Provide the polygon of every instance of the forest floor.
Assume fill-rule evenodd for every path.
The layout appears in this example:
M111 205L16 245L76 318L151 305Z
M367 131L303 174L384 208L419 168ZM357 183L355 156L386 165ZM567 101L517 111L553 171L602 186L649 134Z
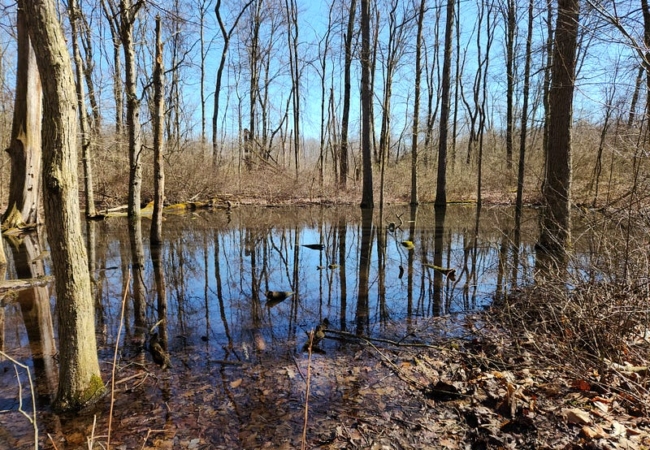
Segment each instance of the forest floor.
M428 319L416 325L394 324L381 335L394 338L370 339L330 330L314 353L295 351L279 358L266 356L262 348L242 349L240 359L210 360L208 343L201 343L172 358L173 367L163 371L144 353L117 368L112 422L109 429L110 394L81 415L66 417L39 410L40 449L107 449L107 433L110 428L110 448L118 449L396 449L650 449L649 399L642 393L648 369L610 364L607 368L582 366L556 348L551 348L531 334L513 335L480 315ZM33 430L18 412L0 415L0 442L13 449L34 448ZM646 339L629 345L648 346Z

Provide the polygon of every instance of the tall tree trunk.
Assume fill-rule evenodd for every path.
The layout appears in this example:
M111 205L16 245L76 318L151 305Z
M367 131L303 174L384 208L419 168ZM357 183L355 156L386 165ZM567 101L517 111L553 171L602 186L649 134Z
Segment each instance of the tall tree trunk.
M6 149L11 159L11 176L9 190L8 206L2 217L3 229L37 223L40 197L41 163L41 128L42 106L42 88L38 70L36 57L28 33L24 0L19 0L17 10L18 60L16 78L16 90L10 148Z
M165 181L163 153L164 149L163 134L164 110L164 76L163 47L161 35L161 21L160 16L156 16L156 49L153 79L154 89L153 122L154 170L154 204L151 228L150 231L150 241L153 246L162 243L162 225L164 201Z
M352 48L357 0L351 0L350 5L348 22L345 37L345 49L343 107L342 116L341 131L340 154L339 187L343 189L347 188L347 180L349 172L348 141L350 107L351 85L351 72Z
M506 106L507 110L506 119L506 162L508 170L512 169L512 165L514 140L514 94L516 74L515 65L515 40L517 24L516 23L516 4L515 0L507 0L506 21L506 73L507 79Z
M539 243L542 250L558 258L558 263L563 263L567 257L566 250L570 243L571 221L571 187L572 171L571 148L572 108L575 80L576 53L578 29L579 7L579 0L559 0L558 7L552 70L552 82L549 97L550 114L549 119L549 134L547 160L547 174L543 194L546 206Z
M293 136L295 175L296 181L299 175L300 137L300 79L298 45L299 34L298 21L298 14L296 0L285 0L285 4L287 16L287 25L288 29L287 34L290 71L292 83L293 131Z
M446 207L447 200L446 195L446 180L447 158L448 131L450 108L451 66L455 0L448 0L446 11L446 18L443 69L442 80L442 99L440 119L439 147L437 177L437 182L435 204L436 207Z
M68 5L71 30L71 35L73 54L76 71L76 87L77 101L79 112L78 116L79 118L82 155L82 161L84 172L84 180L85 202L86 217L90 218L96 215L94 196L92 160L92 153L91 149L92 141L92 134L88 122L88 116L85 105L84 72L83 64L79 47L79 33L78 29L80 10L77 0L70 0Z
M413 206L419 204L418 191L417 167L418 161L418 148L419 126L420 92L420 85L422 69L421 58L422 37L424 17L426 10L426 0L421 0L420 4L417 27L415 73L414 102L413 118L412 137L412 142L411 187L411 197L410 204Z
M137 92L137 74L134 38L134 25L139 7L142 3L132 4L131 0L120 0L120 30L124 55L126 77L127 119L129 155L129 177L128 214L129 218L139 217L141 208L142 166L141 157L142 153L141 136L141 128L139 116L140 112L140 102Z
M518 232L519 233L523 208L523 195L525 175L525 159L527 139L528 112L528 108L530 85L530 76L531 66L534 17L533 13L534 9L534 0L530 0L528 7L528 15L525 56L524 69L522 109L521 116L521 129L519 151L518 176L515 212L515 265L518 264L519 240Z
M60 352L59 385L54 407L61 410L77 409L97 399L104 390L98 361L94 321L94 307L91 292L86 252L81 231L78 195L76 142L77 122L73 73L65 39L52 0L32 0L25 3L30 35L38 62L44 93L43 124L43 178L45 217L56 282L58 329Z
M370 39L370 0L361 0L361 32L362 38L361 61L361 95L362 117L362 154L363 178L361 208L365 208L369 209L374 208L372 170L372 138L371 134L372 126L372 109L371 105L372 101L371 82Z
M553 43L554 37L553 20L553 0L546 0L547 17L546 18L547 30L546 47L545 45L546 55L546 63L544 69L544 75L542 91L544 117L543 142L544 164L544 171L542 179L542 193L544 190L544 186L546 182L548 171L548 156L549 136L550 110L549 99L551 84L551 76L553 57Z

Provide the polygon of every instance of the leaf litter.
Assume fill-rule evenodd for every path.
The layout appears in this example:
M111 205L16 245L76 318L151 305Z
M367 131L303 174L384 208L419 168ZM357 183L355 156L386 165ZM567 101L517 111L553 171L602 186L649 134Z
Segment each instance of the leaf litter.
M204 346L191 347L183 361L164 371L147 359L119 365L111 438L112 449L300 449L303 440L304 412L307 376L311 382L305 448L340 449L650 449L650 421L648 417L647 371L624 371L625 367L579 369L536 343L534 335L514 336L488 321L484 315L427 319L415 330L412 324L394 324L384 329L380 340L327 329L321 348L311 356L311 370L307 368L309 358L299 341L283 357L269 352L259 352L246 361L214 361ZM82 449L105 448L110 398L106 397L93 407L74 416L58 416L46 410L38 411L41 449ZM7 443L8 448L34 448L33 433L17 411L0 413L0 443Z

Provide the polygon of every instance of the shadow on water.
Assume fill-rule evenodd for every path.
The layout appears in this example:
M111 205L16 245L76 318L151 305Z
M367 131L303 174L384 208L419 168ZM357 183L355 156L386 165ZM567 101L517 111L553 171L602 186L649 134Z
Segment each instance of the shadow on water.
M308 332L327 319L330 329L374 336L410 333L429 323L433 317L456 315L486 307L511 287L513 278L520 286L534 281L537 211L525 210L516 237L519 244L515 250L508 236L514 225L514 210L507 208L484 208L480 213L472 206L450 206L444 211L435 211L433 207L392 207L379 211L361 211L357 208L278 208L244 207L230 211L200 211L166 218L162 245L152 247L141 237L148 232L149 220L128 222L126 218L113 218L97 223L93 222L86 228L96 307L96 326L103 372L110 375L112 354L120 319L122 293L128 289L120 366L147 374L141 384L128 388L139 392L137 399L126 396L117 403L116 421L129 425L129 411L147 411L168 421L171 413L152 398L159 396L166 403L179 394L189 401L219 398L233 426L244 426L251 404L271 424L277 407L251 395L245 401L232 399L245 364L260 363L272 370L276 361L294 361L301 356ZM38 397L45 406L56 387L55 332L52 317L54 298L48 286L22 291L15 300L2 300L2 349L30 366L36 376ZM39 237L29 235L11 246L13 261L8 269L10 278L27 278L48 272L49 260L40 257ZM0 363L0 409L16 408L16 376L6 360ZM162 370L146 351L153 332L164 351L170 354L172 367ZM327 338L321 345L328 358L348 349L345 343ZM283 298L269 299L269 291L288 294ZM89 435L87 420L79 433ZM264 371L254 374L263 383Z

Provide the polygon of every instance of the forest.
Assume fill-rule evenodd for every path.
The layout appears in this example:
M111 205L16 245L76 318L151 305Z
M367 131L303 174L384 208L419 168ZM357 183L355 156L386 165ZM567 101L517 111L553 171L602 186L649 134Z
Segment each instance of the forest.
M134 1L130 0L3 0L0 21L0 114L2 230L15 261L7 272L47 298L50 286L56 319L58 385L45 414L76 414L88 407L110 409L102 444L90 437L87 446L110 447L113 407L128 408L128 398L116 386L116 378L138 380L168 403L170 378L176 387L182 378L167 326L177 327L187 343L182 307L175 318L168 317L165 278L182 283L171 259L170 213L181 211L227 229L234 215L256 216L245 208L360 206L346 217L312 219L323 232L337 220L335 243L303 242L297 229L258 216L258 237L249 237L250 225L243 225L240 259L250 262L250 274L242 269L240 295L251 297L254 328L263 323L259 298L266 293L269 322L272 308L290 297L289 341L303 352L294 367L270 375L257 387L271 403L284 404L269 385L288 382L289 441L280 441L266 430L227 424L223 437L202 429L200 438L183 437L181 448L243 448L284 444L297 447L364 448L388 442L402 447L445 446L540 448L592 448L590 444L640 449L649 442L647 401L648 345L646 323L649 267L647 262L648 120L650 116L650 7L647 0L486 0L479 2L424 0L223 0ZM337 273L342 305L347 305L345 220L351 225L362 219L352 233L358 249L356 333L348 333L345 307L337 330L320 311L302 346L295 325L301 304L302 247L330 255L318 265L320 279ZM336 393L360 382L373 386L366 418L347 429L330 417L309 420L312 361L325 341L352 342L377 360L373 377L362 377L368 366L355 366L350 377L336 378L336 365L357 361L353 351L314 361L340 385ZM416 261L422 276L418 314L436 317L453 310L453 289L464 275L464 297L478 282L479 238L501 242L484 270L493 271L496 285L488 315L466 306L459 322L470 337L460 344L445 342L422 328L419 340L411 326ZM112 344L96 342L100 293L96 264L95 222L114 223L124 216L130 264L121 266L123 295ZM409 406L464 411L458 436L419 424L414 438L405 420L386 441L374 434L383 427L382 406L396 390L409 397ZM387 319L385 264L399 260L399 276L390 283L408 288L407 335L372 335L369 318L370 262L378 263L380 318ZM231 394L243 384L255 386L257 370L269 370L258 328L254 333L257 360L235 356L220 286L217 294L229 346L220 368L234 366L221 393L235 410L256 399ZM445 237L457 204L473 207L475 217L464 225L463 269L453 267L454 236ZM76 448L70 430L38 438L37 405L32 405L33 420L22 410L22 387L19 411L33 423L35 447ZM133 345L148 352L167 378L117 359ZM268 261L277 250L291 290L271 291ZM508 208L507 226L488 238L480 223L498 207ZM33 265L42 246L50 265L21 270L16 248L24 248ZM150 440L150 435L165 432L149 427L143 440L154 448L172 445L173 439ZM326 436L308 427L319 420L338 431ZM19 299L26 286L6 283L3 289ZM2 357L16 369L29 368L6 353L3 336ZM115 439L129 446L128 428L115 429ZM535 358L556 366L551 376L535 363ZM392 375L397 379L379 390L376 381ZM212 418L229 415L206 403ZM564 388L547 388L551 378L563 380ZM202 391L200 378L192 378L192 392ZM313 408L328 408L321 398L323 385ZM423 301L430 281L432 306ZM386 256L389 241L399 250ZM214 229L215 256L220 237ZM124 324L124 352L119 353ZM238 350L248 356L248 343Z

